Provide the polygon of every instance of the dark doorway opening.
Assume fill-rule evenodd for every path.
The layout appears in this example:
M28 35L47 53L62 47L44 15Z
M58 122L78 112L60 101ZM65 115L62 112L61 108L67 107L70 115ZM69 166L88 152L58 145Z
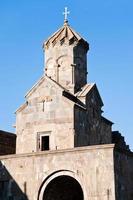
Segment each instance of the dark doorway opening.
M79 183L73 178L69 176L62 175L52 180L47 186L44 192L43 199L44 200L83 200L83 192L81 187Z
M49 136L41 136L41 151L49 150Z

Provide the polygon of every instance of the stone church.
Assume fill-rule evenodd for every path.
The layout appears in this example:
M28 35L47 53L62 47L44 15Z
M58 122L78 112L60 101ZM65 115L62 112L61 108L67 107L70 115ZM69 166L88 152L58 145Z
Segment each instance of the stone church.
M4 155L0 157L0 200L133 200L133 154L125 143L124 139L118 131L112 131L112 122L102 116L103 101L100 95L96 84L87 83L87 53L89 50L89 46L88 42L72 29L66 17L63 26L43 43L43 49L45 53L44 73L38 81L27 93L25 97L25 103L18 108L16 112L16 153L11 155Z

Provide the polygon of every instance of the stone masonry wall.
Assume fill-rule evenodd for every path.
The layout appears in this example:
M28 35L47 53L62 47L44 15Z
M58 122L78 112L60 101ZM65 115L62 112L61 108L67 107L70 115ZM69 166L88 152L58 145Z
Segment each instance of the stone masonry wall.
M132 200L133 198L133 153L129 151L124 150L116 148L115 153L114 151L115 166L114 171L115 169L115 180L116 184L115 188L116 192L116 200Z
M50 139L50 150L72 148L74 145L73 112L73 103L62 95L62 89L58 86L51 82L53 81L48 81L44 79L43 81L31 95L27 97L27 105L22 109L17 112L16 121L17 144L17 153L28 153L33 152L40 151L39 146L39 140L40 134L49 135Z
M42 196L47 184L56 177L63 175L67 175L77 180L81 186L84 196L84 200L115 200L114 179L114 170L113 153L114 145L101 145L97 146L85 147L65 150L52 151L36 153L17 155L8 156L4 157L0 157L1 162L0 171L0 184L6 185L1 194L5 195L1 200L7 200L9 197L18 200L22 199L27 200L42 200L41 196ZM9 191L7 192L4 194L4 191Z
M87 117L86 124L87 122L86 128L87 126L86 130L89 137L89 139L88 144L92 145L101 144L111 144L112 142L112 124L108 122L109 121L102 117L101 102L100 102L98 97L96 93L96 90L93 90L89 95L88 94L86 98L87 112Z

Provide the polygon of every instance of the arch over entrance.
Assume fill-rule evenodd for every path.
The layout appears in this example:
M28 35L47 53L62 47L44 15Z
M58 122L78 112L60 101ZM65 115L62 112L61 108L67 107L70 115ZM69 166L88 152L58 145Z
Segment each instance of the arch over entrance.
M84 199L83 194L82 188L81 187L77 180L70 176L66 175L62 175L57 177L53 179L52 179L46 187L44 191L42 200L82 200Z

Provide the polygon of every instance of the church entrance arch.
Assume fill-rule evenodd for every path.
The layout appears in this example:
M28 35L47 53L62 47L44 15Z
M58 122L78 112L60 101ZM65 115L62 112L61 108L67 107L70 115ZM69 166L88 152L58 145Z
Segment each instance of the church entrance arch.
M58 171L48 176L44 181L40 188L38 196L38 200L84 200L84 194L81 186L80 181L74 173L70 171Z
M63 175L58 177L57 177L50 182L47 186L45 190L43 195L43 199L41 200L83 200L83 193L82 189L80 185L77 181L77 180L69 176Z

